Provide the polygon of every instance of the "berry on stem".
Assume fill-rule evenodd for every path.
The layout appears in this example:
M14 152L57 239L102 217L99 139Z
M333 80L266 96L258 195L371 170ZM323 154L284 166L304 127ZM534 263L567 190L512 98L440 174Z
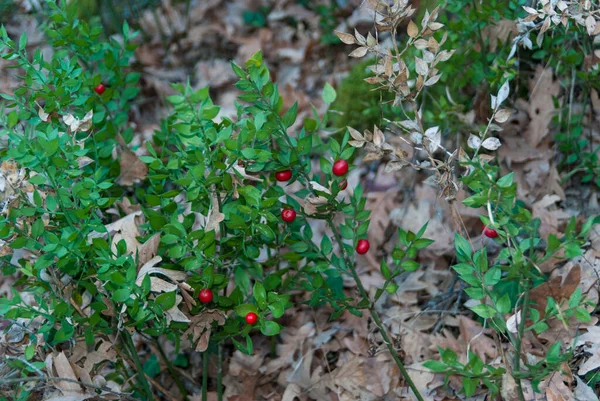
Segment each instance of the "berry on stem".
M207 304L211 302L213 298L213 294L212 290L208 289L204 289L200 291L199 295L199 299L201 303Z
M282 210L281 215L282 218L285 222L290 223L294 221L296 217L297 214L296 213L293 209L289 208L287 208Z
M292 176L292 171L288 169L289 170L286 170L280 171L275 174L276 180L280 182L284 182L290 180Z
M98 95L102 95L105 91L106 87L103 83L99 83L94 89L94 90Z
M347 161L343 160L337 160L333 165L332 170L333 174L337 176L341 176L345 175L348 171L348 165Z
M499 234L498 233L495 229L491 228L486 226L487 227L484 227L483 233L486 237L491 238L497 238Z
M245 320L248 324L253 325L257 323L258 319L258 318L257 314L253 312L250 312L246 315Z
M345 190L347 187L347 180L345 179L339 183L339 189L341 190Z
M356 248L356 252L359 254L366 254L368 251L370 247L370 244L368 240L362 239L358 241Z

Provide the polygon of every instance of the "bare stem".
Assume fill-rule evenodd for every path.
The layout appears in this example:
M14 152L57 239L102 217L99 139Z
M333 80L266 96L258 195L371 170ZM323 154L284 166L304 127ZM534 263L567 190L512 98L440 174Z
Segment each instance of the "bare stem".
M340 249L344 261L353 278L362 297L369 300L369 306L368 308L372 318L378 328L387 347L390 353L406 382L413 392L418 401L425 401L411 378L403 364L398 353L388 335L385 327L378 313L375 309L374 302L371 302L370 298L361 281L355 268L354 263L350 263L348 256L346 253L341 236L330 217L327 221L334 235Z
M526 401L524 394L520 376L521 349L522 339L524 334L525 322L527 317L527 313L529 306L529 291L528 286L526 286L519 324L518 333L515 344L515 349L516 353L514 362L513 375L515 379L517 387L519 399L521 401Z
M202 355L203 359L202 381L202 392L201 390L202 397L202 401L207 401L207 397L208 377L208 350L205 350Z

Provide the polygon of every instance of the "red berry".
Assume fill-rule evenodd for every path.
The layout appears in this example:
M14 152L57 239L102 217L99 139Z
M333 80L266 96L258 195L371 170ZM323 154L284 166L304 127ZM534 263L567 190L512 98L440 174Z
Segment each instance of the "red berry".
M332 171L334 175L339 176L345 175L348 171L348 165L347 161L343 160L338 160L333 164Z
M282 210L281 215L282 219L286 222L290 223L294 221L296 217L297 214L296 213L293 209L287 208Z
M98 95L102 95L105 91L106 87L103 83L101 83L95 87L94 90Z
M245 320L248 324L253 325L257 323L258 319L257 313L251 312L246 315Z
M208 289L204 289L200 291L199 295L199 299L202 303L206 304L211 302L213 298L213 294L212 290Z
M366 254L368 251L370 247L370 244L368 240L362 239L358 241L356 248L356 252L359 254Z
M347 180L345 179L339 183L339 189L341 190L345 190L347 187Z
M292 176L292 171L288 169L289 170L285 170L277 172L275 175L277 181L284 182L290 180Z
M495 238L499 235L497 231L493 229L486 226L487 227L484 227L483 233L486 237L491 238Z

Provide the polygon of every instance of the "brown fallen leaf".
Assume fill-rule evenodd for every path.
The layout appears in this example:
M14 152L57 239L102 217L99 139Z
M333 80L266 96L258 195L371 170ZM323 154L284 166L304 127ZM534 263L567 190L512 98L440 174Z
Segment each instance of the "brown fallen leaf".
M145 163L142 162L135 153L128 149L124 149L119 156L119 162L121 170L120 175L117 181L121 186L131 186L144 180L148 173L148 169Z
M573 293L578 286L581 278L581 270L579 265L574 265L565 277L558 276L532 289L529 294L530 299L533 307L540 312L541 317L543 317L545 313L545 309L547 305L547 297L551 297L558 303L568 299Z
M558 96L560 89L560 85L559 81L553 79L553 70L548 68L544 69L542 65L538 65L534 77L530 80L529 85L531 94L529 104L529 115L531 119L530 123L524 135L524 136L531 146L537 147L549 132L548 125L552 121L552 117L555 113L555 109L553 101L553 97Z

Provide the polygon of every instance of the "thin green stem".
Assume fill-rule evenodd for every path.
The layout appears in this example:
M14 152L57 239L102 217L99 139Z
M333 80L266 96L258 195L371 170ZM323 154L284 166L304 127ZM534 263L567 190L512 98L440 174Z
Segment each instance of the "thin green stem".
M208 377L208 350L207 350L203 352L203 360L202 381L202 401L207 401L207 397Z
M223 401L223 388L222 384L223 368L223 348L221 343L219 343L218 346L218 356L217 354L218 359L217 364L218 362L217 369L217 401Z
M122 331L121 334L122 340L132 359L136 367L137 373L137 377L138 381L144 392L147 400L153 400L154 398L153 393L144 373L144 370L139 358L134 344L130 335L127 331Z
M525 291L522 309L521 310L521 315L518 329L518 333L515 344L515 350L516 354L515 356L513 372L513 376L516 382L518 392L519 400L522 401L526 401L524 394L520 374L521 350L522 339L524 334L525 323L529 306L530 301L528 284L525 282Z
M345 262L347 268L351 274L355 282L360 293L363 298L369 300L369 310L372 318L378 328L385 343L391 355L394 360L407 384L413 392L418 401L425 401L411 378L403 364L398 353L388 335L387 330L375 308L374 303L370 301L369 295L365 289L353 263L350 263L348 255L346 253L341 236L330 217L327 221L332 231L339 246L342 257Z
M163 360L167 366L168 370L180 391L184 400L188 394L183 383L174 368L173 364L168 358L162 347L157 339L154 340L155 344Z

